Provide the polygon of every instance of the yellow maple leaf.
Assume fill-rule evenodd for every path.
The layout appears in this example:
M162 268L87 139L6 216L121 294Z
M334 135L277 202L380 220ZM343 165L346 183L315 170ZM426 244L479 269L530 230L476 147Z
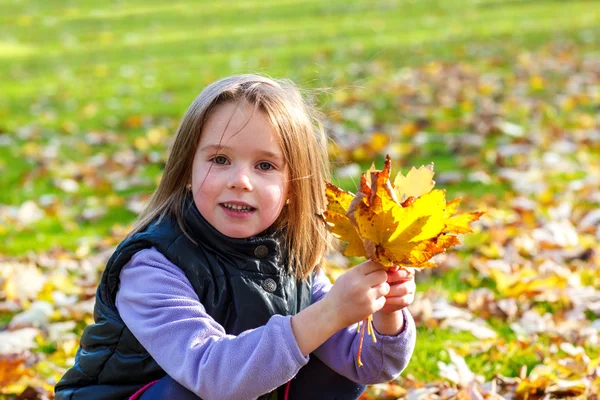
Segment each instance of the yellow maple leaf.
M454 215L457 211L459 206L462 199L463 198L459 197L455 199L454 199L449 202L447 202L445 212L445 218L448 218Z
M388 265L396 265L400 264L407 265L412 265L421 268L428 266L435 266L435 264L427 263L427 261L437 254L444 252L445 249L438 247L435 243L426 240L417 243L407 242L394 242L384 247L382 251L389 261Z
M325 215L330 230L334 236L348 242L348 245L344 251L344 255L349 256L366 256L366 251L362 240L358 233L350 221L345 215L327 212L326 210Z
M345 191L334 185L328 182L327 181L326 188L326 197L328 202L328 206L327 210L331 212L345 215L349 207L351 202L355 197L352 193Z
M394 179L394 188L400 201L404 201L404 199L411 197L418 197L431 191L435 185L435 181L432 180L434 174L433 167L433 163L426 166L421 166L418 170L414 167L407 173L406 178L400 171Z
M479 219L483 212L471 212L460 214L447 218L443 221L445 225L444 232L447 233L456 233L458 234L471 233L472 229L469 224Z
M359 191L356 196L328 183L326 191L329 207L323 216L334 236L349 243L344 255L365 256L387 267L399 265L419 267L430 267L436 265L428 261L435 255L444 252L449 248L461 243L454 234L471 232L470 223L478 219L482 213L476 212L456 214L461 198L446 202L445 190L433 190L433 165L412 170L405 176L399 173L392 184L390 180L391 160L387 155L383 170L376 170L374 165L361 178Z
M471 233L472 231L470 223L479 219L483 212L473 212L460 214L456 215L459 206L462 199L459 197L447 203L446 206L443 223L445 224L444 233L453 233L458 234Z
M460 198L447 203L445 190L433 190L433 165L417 169L413 168L405 177L400 172L396 177L393 184L390 180L391 166L391 158L387 155L383 170L376 170L373 164L367 173L361 176L359 191L356 196L327 182L326 193L328 205L323 217L333 235L349 243L344 254L358 256L364 256L386 267L394 267L398 265L425 268L436 267L435 263L428 261L434 256L461 242L452 233L470 233L469 223L478 219L482 213L476 212L456 215ZM357 358L358 366L362 365L360 358L363 337L366 331L374 337L372 327L372 317L362 322Z
M334 236L349 243L344 252L345 256L365 256L366 252L361 238L349 219L346 214L351 202L354 198L354 195L339 188L333 184L327 183L326 192L326 196L328 203L328 208L323 215L330 230Z
M402 222L397 228L396 234L390 239L392 240L416 242L431 239L438 236L444 228L444 218L445 192L442 190L435 190L416 199L410 206L401 208L404 212L402 218Z
M361 179L361 190L353 200L348 210L347 215L358 231L359 235L366 241L372 242L376 247L367 242L365 246L368 258L373 258L377 246L388 242L390 237L395 231L396 227L399 223L398 214L402 211L402 207L395 201L393 190L389 182L389 168L384 168L384 171L371 171L371 177L372 187L365 185L364 179Z
M461 243L459 239L457 237L452 235L443 234L439 236L438 236L436 240L436 246L445 250L446 249L453 246L460 245Z

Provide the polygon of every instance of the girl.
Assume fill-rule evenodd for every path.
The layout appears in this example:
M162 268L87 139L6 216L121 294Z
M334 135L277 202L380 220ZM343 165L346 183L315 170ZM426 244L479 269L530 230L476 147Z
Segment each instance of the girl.
M325 210L325 183L329 178L326 137L314 114L291 83L252 75L225 78L208 86L189 107L181 123L160 184L130 235L120 244L108 262L98 288L94 316L96 322L85 329L75 363L56 386L56 399L283 399L356 399L368 384L393 380L407 365L415 344L415 324L405 307L413 302L415 287L413 275L403 270L388 272L370 260L349 270L332 285L318 267L327 249L329 234L319 215ZM363 367L358 368L356 358L359 339L355 324L373 313L377 343L365 339L362 354Z

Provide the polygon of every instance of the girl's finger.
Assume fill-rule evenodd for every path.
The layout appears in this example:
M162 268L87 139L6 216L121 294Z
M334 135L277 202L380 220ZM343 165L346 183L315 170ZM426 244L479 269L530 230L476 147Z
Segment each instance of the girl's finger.
M372 288L376 293L376 297L378 298L383 296L387 296L390 292L390 285L386 282L384 282L379 285Z
M414 294L416 290L416 285L413 280L408 282L390 285L390 291L387 297L404 296L410 294Z
M366 284L371 287L375 287L387 281L387 275L384 270L380 269L381 270L376 270L364 276L363 281Z
M410 279L414 278L415 274L415 270L411 268L409 269L402 269L398 270L399 274L404 278L402 279Z
M393 297L404 296L408 294L409 294L409 288L405 285L400 284L398 285L390 285L390 290L387 296L388 297Z
M411 279L407 280L400 280L392 282L389 282L389 279L388 282L391 285L395 285L404 284L410 282L414 282L414 279Z
M414 277L414 273L406 273L408 272L401 270L397 270L399 271L389 272L388 270L388 282L408 281L413 279Z
M369 260L353 268L354 270L358 270L361 274L366 275L367 275L375 271L382 270L385 268L380 264L376 262Z
M398 309L406 307L412 304L412 297L410 296L405 296L401 297L386 297L386 307Z
M405 274L409 274L414 276L414 274L416 270L414 267L407 267L397 266L393 266L391 267L387 267L387 271L392 272L400 271L400 273Z

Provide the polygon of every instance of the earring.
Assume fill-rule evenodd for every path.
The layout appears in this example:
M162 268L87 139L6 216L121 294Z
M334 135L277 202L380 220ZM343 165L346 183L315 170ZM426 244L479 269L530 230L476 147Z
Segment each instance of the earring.
M291 204L290 203L290 199L288 198L285 203L287 205Z
M192 185L193 184L189 183L186 185L186 189L189 191L191 191L192 187Z

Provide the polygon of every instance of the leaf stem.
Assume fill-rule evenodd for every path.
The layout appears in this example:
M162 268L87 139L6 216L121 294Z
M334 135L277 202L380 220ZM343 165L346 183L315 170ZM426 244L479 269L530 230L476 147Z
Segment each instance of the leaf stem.
M358 348L357 361L358 367L361 367L363 364L361 360L361 355L365 330L365 326L368 321L368 318L367 320L363 320L361 323L361 327L359 335L359 344Z
M369 328L368 332L370 335L374 343L377 343L377 340L374 332L373 319L373 315L370 315L368 318L368 328Z
M374 333L373 321L373 317L371 314L368 318L358 323L357 324L357 332L360 336L359 339L359 343L357 355L357 364L360 368L363 364L361 360L361 356L364 336L366 334L370 335L374 343L378 342Z

